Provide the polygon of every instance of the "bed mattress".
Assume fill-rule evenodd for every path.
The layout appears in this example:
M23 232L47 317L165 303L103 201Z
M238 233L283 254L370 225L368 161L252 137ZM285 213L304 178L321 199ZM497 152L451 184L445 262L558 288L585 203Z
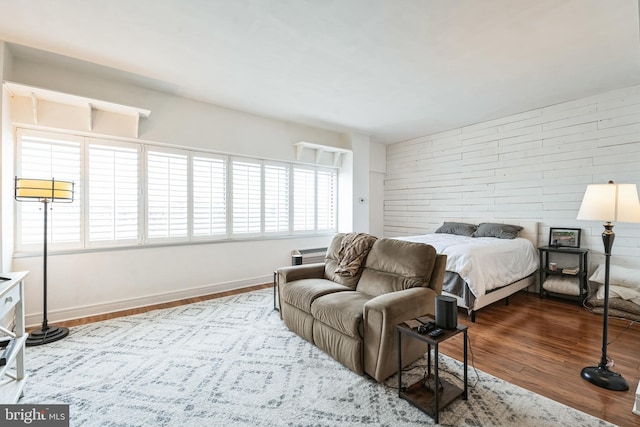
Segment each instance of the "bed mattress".
M456 274L464 281L475 298L479 297L495 289L508 285L532 274L538 269L539 261L537 251L533 244L525 238L507 239L501 239L490 237L471 237L441 233L402 237L396 239L429 244L435 248L437 252L447 255L446 270ZM450 294L462 295L459 291L453 291L446 289ZM453 286L460 287L459 283Z

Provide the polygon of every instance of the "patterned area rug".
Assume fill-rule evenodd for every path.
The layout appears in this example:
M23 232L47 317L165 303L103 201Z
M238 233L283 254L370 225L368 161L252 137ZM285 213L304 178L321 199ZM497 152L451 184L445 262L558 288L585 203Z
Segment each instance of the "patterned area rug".
M434 425L432 419L397 396L395 376L383 384L355 374L286 328L272 307L271 289L258 291L76 327L66 339L48 345L27 348L27 365L29 376L22 403L70 403L71 426L405 426ZM481 372L478 379L470 367L469 400L458 399L441 412L440 425L465 426L604 426L610 424ZM441 355L440 364L444 376L462 373L461 363ZM407 374L418 378L423 375L425 360L419 360Z

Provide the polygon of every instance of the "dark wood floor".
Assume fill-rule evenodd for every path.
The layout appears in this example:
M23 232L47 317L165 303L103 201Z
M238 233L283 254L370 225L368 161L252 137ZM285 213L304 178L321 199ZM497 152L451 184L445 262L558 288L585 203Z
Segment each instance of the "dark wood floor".
M622 374L629 384L630 389L626 392L608 391L592 385L580 377L580 371L585 366L597 365L600 359L602 343L602 316L590 313L574 302L550 298L541 299L536 295L524 291L510 297L508 306L500 301L478 312L476 323L471 323L463 310L459 312L458 321L468 326L474 365L478 369L564 404L621 426L640 426L640 416L631 413L640 374L640 324L618 319L610 319L608 355L616 362L613 370ZM73 321L58 325L69 327L120 316L209 299L272 286L263 285L236 291L223 293ZM458 336L440 345L441 352L462 361L462 335Z
M608 337L609 343L607 353L615 364L612 370L621 373L631 388L625 392L610 391L592 385L580 377L582 367L597 365L601 357L603 324L601 315L591 313L574 302L550 298L541 299L535 294L523 291L509 298L509 306L500 301L477 312L476 323L471 323L463 310L459 312L458 321L467 325L476 368L539 394L620 426L640 426L640 416L632 413L636 389L640 376L640 324L620 319L610 318ZM462 361L462 347L460 335L440 345L441 352Z

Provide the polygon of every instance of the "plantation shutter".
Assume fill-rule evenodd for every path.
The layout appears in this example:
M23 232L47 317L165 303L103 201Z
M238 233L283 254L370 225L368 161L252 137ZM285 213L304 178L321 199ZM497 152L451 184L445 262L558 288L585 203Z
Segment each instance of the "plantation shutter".
M311 169L294 168L293 184L294 214L294 231L313 231L315 228L315 212L316 192L315 171Z
M19 130L18 135L18 177L23 178L46 179L54 179L64 181L73 181L75 185L74 203L49 203L48 222L48 241L51 249L60 248L77 248L82 246L81 231L82 214L81 149L81 139L73 136L61 135L59 137L55 134ZM37 202L18 202L17 206L18 224L16 244L18 249L34 249L43 244L44 222L43 203Z
M116 242L120 244L128 242L136 242L138 238L139 187L138 162L139 158L137 146L132 144L122 145L105 145L98 142L90 142L89 150L89 242Z
M264 164L264 207L265 222L264 231L268 233L289 232L289 167L282 165Z
M242 160L234 160L232 163L232 218L233 234L256 234L261 232L261 213L262 209L261 196L261 165L258 161Z
M336 199L337 173L334 171L317 171L317 230L324 231L334 230L336 227L336 219L335 215L336 209Z
M178 150L162 150L153 148L147 152L147 235L149 239L176 240L186 240L188 236L188 166L186 153Z
M214 157L194 156L193 161L193 235L201 237L210 236L226 236L227 230L227 160L222 157Z

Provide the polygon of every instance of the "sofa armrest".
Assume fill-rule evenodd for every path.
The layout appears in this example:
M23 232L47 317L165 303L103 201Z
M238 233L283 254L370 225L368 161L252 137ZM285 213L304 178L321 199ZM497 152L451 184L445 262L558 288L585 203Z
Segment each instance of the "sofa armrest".
M429 281L429 287L435 291L437 295L440 295L442 292L444 277L446 270L446 264L447 256L444 254L436 254L435 263L433 269L432 274Z
M314 278L324 278L325 267L324 263L315 263L313 264L309 264L292 266L282 267L276 270L278 278L278 284L282 284L293 281L298 280Z
M364 371L378 381L382 381L397 371L398 364L397 359L397 333L396 326L406 320L426 315L434 316L436 292L431 288L418 287L384 294L374 298L367 302L364 307ZM420 350L419 346L413 351L403 352L403 358L410 362L414 360L415 352Z
M431 288L419 287L384 294L374 298L365 303L364 310L364 317L365 321L375 313L379 313L380 319L395 330L395 326L406 320L422 316L429 315L433 317L435 312L435 299L437 295Z

